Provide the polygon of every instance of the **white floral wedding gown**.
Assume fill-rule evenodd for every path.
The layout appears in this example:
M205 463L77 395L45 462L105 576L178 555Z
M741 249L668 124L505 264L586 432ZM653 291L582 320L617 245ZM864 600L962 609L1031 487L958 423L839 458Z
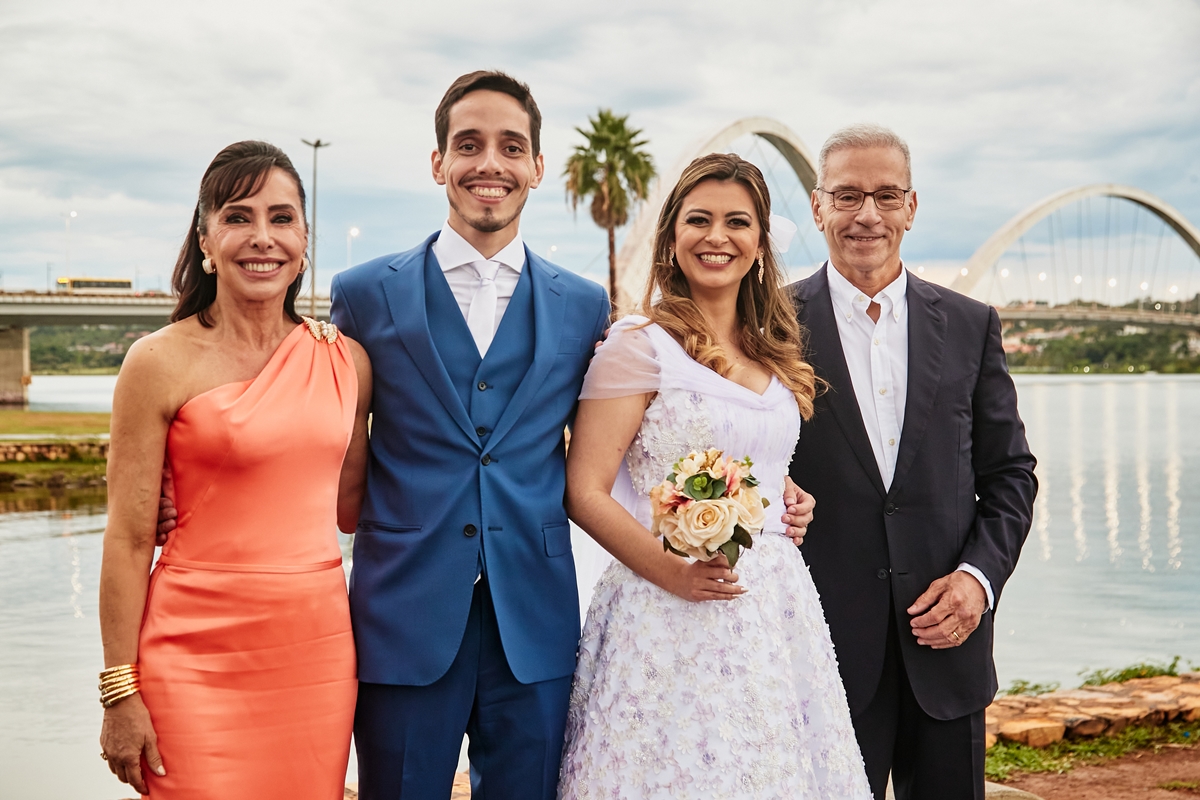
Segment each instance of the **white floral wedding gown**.
M571 697L559 790L560 799L748 800L752 798L809 798L813 800L869 799L870 794L819 598L799 550L784 535L782 491L801 421L792 393L774 377L762 396L694 362L664 330L640 317L627 317L617 323L592 362L581 397L610 398L657 391L628 453L612 494L645 526L650 522L648 491L670 473L673 462L690 452L714 447L737 459L749 455L763 495L769 502L766 527L736 565L740 583L749 593L731 601L689 602L662 590L613 560L596 585L582 637Z

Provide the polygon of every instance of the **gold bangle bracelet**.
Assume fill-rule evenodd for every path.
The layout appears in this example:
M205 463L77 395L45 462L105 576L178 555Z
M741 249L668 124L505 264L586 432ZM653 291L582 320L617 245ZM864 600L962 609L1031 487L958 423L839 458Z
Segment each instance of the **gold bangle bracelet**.
M138 664L133 663L107 667L99 673L99 680L100 702L103 707L108 708L140 691L140 672Z
M126 687L120 690L107 693L101 695L101 703L104 704L114 700L115 699L140 691L140 686L136 686Z
M100 686L108 686L114 684L120 684L121 681L132 680L137 680L141 677L135 671L126 675L108 675L107 678L100 678Z
M98 688L101 694L105 694L139 684L139 679L135 677L127 680L106 682L99 684Z
M135 683L132 684L114 688L101 692L101 699L103 700L111 698L129 691L140 691L140 684Z
M114 697L101 697L101 703L104 708L110 708L122 700L139 692L139 688L135 687L122 694L120 694Z
M117 675L134 673L138 672L139 668L137 664L127 664L106 668L99 673L101 679Z

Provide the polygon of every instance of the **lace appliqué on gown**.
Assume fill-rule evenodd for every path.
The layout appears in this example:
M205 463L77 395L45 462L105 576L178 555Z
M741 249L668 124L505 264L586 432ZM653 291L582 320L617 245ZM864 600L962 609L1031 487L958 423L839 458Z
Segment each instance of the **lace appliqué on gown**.
M689 451L717 447L736 457L749 455L770 505L767 528L738 562L739 581L751 591L733 601L690 603L644 581L618 562L611 563L596 586L582 638L570 705L559 793L561 799L626 798L730 798L870 798L870 794L819 598L799 551L783 535L778 519L783 482L799 430L799 417L791 393L776 380L761 396L698 365L656 325L638 329L629 317L614 326L615 339L638 336L652 345L659 368L655 397L625 458L633 489L630 512L648 522L648 490L664 478L674 461ZM592 369L615 369L622 351L618 346ZM583 394L604 381L590 375Z
M646 411L642 424L626 454L626 461L635 491L641 496L648 496L650 490L667 476L676 460L692 451L700 452L713 446L711 442L712 425L706 408L704 396L697 392L668 392L659 393Z

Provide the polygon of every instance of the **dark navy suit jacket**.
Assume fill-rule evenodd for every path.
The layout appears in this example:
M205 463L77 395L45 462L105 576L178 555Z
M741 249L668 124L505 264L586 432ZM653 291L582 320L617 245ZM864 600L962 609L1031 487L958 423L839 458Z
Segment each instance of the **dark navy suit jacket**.
M360 681L399 685L429 685L448 671L463 638L477 575L485 569L505 654L516 679L526 684L572 674L579 633L578 597L567 517L563 507L565 480L563 431L574 411L593 347L608 325L609 303L601 286L555 267L526 249L525 281L530 281L533 326L508 324L508 311L496 335L515 338L508 345L532 349L524 374L487 374L492 352L482 362L472 391L504 393L499 402L465 402L440 353L453 353L450 324L464 326L458 309L433 320L427 309L427 260L436 234L411 251L379 258L336 275L332 288L332 320L365 347L373 366L374 386L367 492L356 536L350 592Z
M882 676L889 612L895 615L904 663L917 701L935 719L955 719L987 707L998 688L992 656L993 617L985 612L979 627L961 647L937 651L915 643L906 610L931 583L966 562L980 569L990 581L997 603L1027 536L1037 484L1013 383L1007 371L998 316L993 308L909 274L907 292L909 343L907 400L895 473L890 489L885 490L861 416L840 342L826 275L829 265L791 287L801 323L808 333L807 358L830 388L816 400L814 418L804 424L791 469L792 479L817 499L817 510L802 549L821 597L852 713L861 712L870 702Z

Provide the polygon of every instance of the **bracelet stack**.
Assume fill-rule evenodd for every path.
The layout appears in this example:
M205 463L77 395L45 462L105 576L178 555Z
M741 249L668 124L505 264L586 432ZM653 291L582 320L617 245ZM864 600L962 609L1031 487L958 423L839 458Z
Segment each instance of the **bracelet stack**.
M128 664L108 668L99 673L100 702L106 709L124 699L140 691L140 678L138 664Z

